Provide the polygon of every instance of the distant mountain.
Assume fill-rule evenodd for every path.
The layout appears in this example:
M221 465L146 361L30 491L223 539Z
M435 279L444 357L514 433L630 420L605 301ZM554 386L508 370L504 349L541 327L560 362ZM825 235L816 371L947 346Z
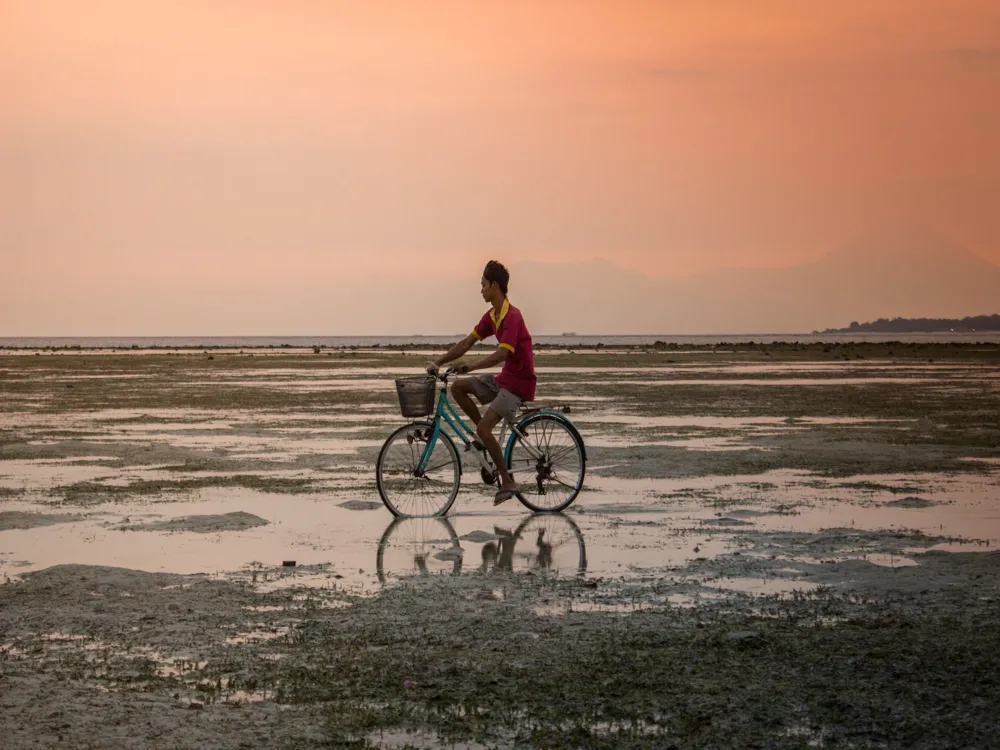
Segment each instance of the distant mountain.
M842 246L814 262L778 269L728 269L675 278L653 277L600 260L577 264L523 263L512 267L512 297L522 308L535 331L551 333L570 331L594 333L773 333L823 330L853 319L960 317L993 312L1000 302L1000 268L933 234L911 230L879 230Z
M920 318L914 319L904 318L882 319L864 323L852 322L849 327L840 329L826 329L823 333L885 332L890 333L931 332L973 332L1000 331L1000 314L993 314L956 319L934 318Z
M873 321L883 318L953 318L997 312L1000 301L1000 268L930 233L912 232L875 232L832 251L817 261L788 268L719 270L683 277L656 277L600 259L577 263L524 262L511 266L511 300L522 309L530 330L537 335L572 331L582 334L714 334L807 332L843 326L850 321ZM254 305L221 305L211 284L187 288L182 300L169 284L126 287L90 300L84 287L67 286L64 297L89 305L92 329L113 333L140 308L150 317L163 315L162 331L204 331L204 321L212 321L213 331L280 335L289 331L329 331L347 334L466 334L486 309L479 293L479 269L465 277L449 276L429 268L408 276L387 271L386 276L344 280L321 277L296 285L294 296L273 294L272 285L241 285L235 279L226 289L231 299L252 300ZM0 320L4 302L0 294Z

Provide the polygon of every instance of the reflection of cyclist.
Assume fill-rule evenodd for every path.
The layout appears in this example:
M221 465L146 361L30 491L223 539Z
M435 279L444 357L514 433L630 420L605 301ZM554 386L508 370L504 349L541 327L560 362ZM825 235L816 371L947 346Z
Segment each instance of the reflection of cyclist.
M429 571L426 562L427 555L424 553L418 553L414 555L414 562L420 575L425 576L429 575Z
M495 542L489 542L484 545L481 552L483 563L482 571L487 573L492 565L493 571L512 572L513 566L514 548L518 539L510 530L494 526L494 533L500 538Z
M491 569L501 572L513 572L513 562L515 545L520 538L520 533L513 533L509 530L494 526L494 533L500 538L495 542L489 542L484 545L481 552L482 560L482 572L486 573ZM553 559L553 545L545 540L545 529L538 529L536 543L538 550L535 561L539 570L547 570L551 568ZM529 560L531 555L526 555Z
M552 564L553 545L544 540L545 528L539 528L537 535L536 544L538 548L538 566L542 569L549 569Z
M500 376L486 374L458 380L452 384L452 396L477 426L476 433L498 469L500 477L500 487L494 498L494 504L502 503L514 495L518 488L505 466L501 448L492 431L502 418L513 419L522 402L534 400L536 383L533 361L532 340L519 310L508 302L507 295L509 273L501 263L492 260L486 265L481 281L483 299L492 305L472 332L427 368L434 373L439 367L464 355L476 342L491 336L497 336L498 348L486 357L458 369L463 372L488 368L503 364ZM471 395L490 407L482 417Z

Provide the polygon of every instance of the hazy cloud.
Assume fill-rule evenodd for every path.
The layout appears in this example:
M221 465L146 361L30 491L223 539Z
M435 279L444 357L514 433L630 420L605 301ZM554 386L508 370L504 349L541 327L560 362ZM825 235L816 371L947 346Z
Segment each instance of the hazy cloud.
M940 51L938 54L953 61L974 64L993 64L1000 63L1000 46L996 47L982 48L954 48Z
M729 267L789 267L817 257L875 219L917 216L983 256L1000 261L1000 212L997 208L1000 100L996 95L996 0L856 0L834 3L764 0L758 3L643 0L480 0L474 3L416 0L393 3L97 1L85 3L0 0L0 260L0 329L70 322L96 334L129 309L133 279L161 289L156 304L126 323L165 334L171 315L198 323L217 315L238 322L272 289L274 308L299 311L281 320L284 334L323 307L330 283L350 289L371 279L408 278L428 270L477 274L484 260L576 262L597 256L661 277ZM101 299L105 317L88 319L89 299ZM376 330L375 318L339 330ZM559 286L549 293L558 301L574 294Z
M640 64L631 68L631 72L641 78L655 80L687 80L708 78L715 75L717 71L704 67L648 64Z

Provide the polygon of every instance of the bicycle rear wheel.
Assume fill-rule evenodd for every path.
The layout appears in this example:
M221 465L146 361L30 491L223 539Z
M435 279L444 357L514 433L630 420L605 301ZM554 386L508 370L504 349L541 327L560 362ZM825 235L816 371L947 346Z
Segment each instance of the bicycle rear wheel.
M389 436L379 453L376 464L376 482L381 499L394 516L433 516L446 514L458 494L460 483L460 459L452 441L444 432L439 432L430 455L424 463L424 470L419 468L435 426L429 422L414 422L399 428Z
M517 529L514 536L518 540L514 556L514 571L544 571L556 575L585 575L587 567L586 549L582 533L576 523L569 517L561 513L536 513L528 516Z
M506 466L518 485L517 497L524 506L535 512L555 512L565 509L574 501L582 488L586 465L586 457L582 439L574 426L566 420L551 414L535 414L524 419L517 426L507 453Z

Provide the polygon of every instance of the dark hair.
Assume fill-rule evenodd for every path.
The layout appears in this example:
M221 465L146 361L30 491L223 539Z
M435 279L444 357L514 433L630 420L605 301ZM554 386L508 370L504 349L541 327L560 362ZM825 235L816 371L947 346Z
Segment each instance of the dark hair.
M496 282L502 292L506 297L507 293L509 278L509 273L505 266L496 260L490 260L485 267L483 274L488 283Z

